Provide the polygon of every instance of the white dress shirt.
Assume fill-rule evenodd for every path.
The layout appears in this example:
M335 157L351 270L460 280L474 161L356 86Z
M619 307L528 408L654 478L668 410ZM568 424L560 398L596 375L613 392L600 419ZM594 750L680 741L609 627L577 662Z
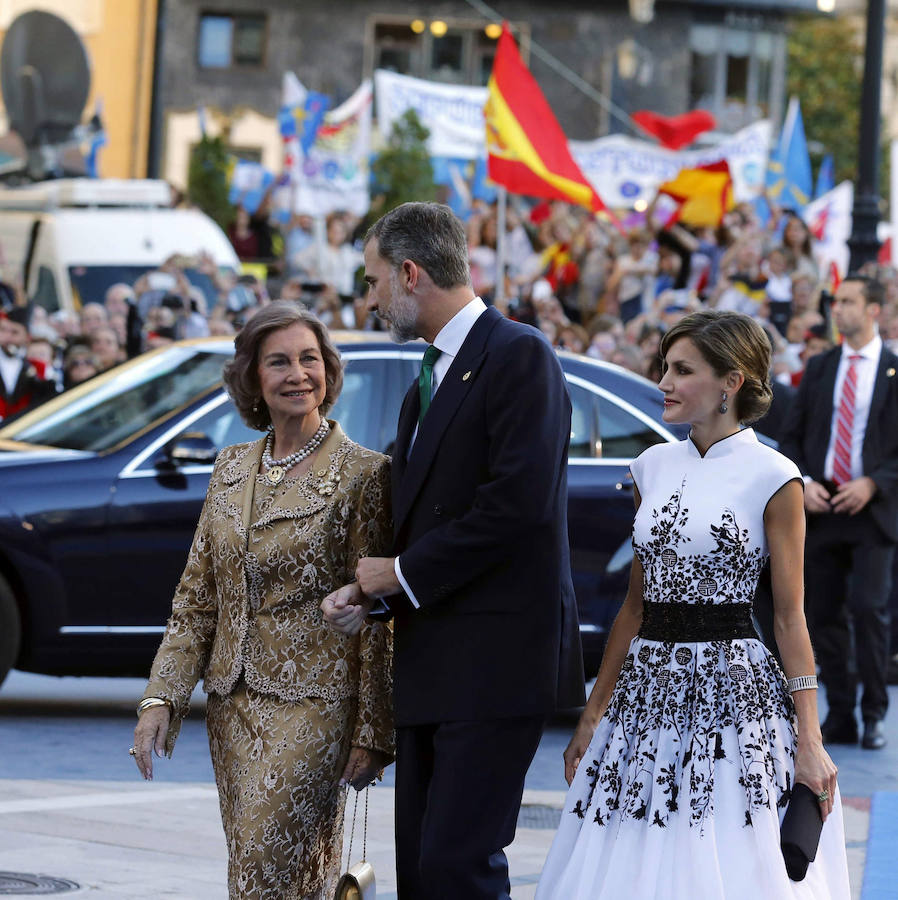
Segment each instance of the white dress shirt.
M851 439L851 475L853 480L863 475L862 453L864 438L869 416L877 371L883 344L878 333L868 344L856 351L844 343L835 382L830 440L824 464L824 477L829 480L833 480L833 467L838 411L842 396L844 382L850 364L849 359L853 354L863 357L856 361L857 384L855 394L856 398Z
M10 396L15 388L22 370L24 362L22 358L18 355L8 356L4 351L0 350L0 378L2 378L6 393Z
M481 297L475 297L452 318L440 331L434 340L433 345L442 352L434 364L432 382L431 399L435 394L472 328L477 320L487 308ZM415 608L420 608L419 603L403 575L401 570L400 557L394 559L394 571L403 589ZM409 447L409 454L416 438L418 429L416 425Z

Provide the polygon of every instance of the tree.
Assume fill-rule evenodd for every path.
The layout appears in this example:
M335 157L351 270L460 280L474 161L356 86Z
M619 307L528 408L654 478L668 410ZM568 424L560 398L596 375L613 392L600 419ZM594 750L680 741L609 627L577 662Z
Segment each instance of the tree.
M375 219L406 201L433 201L437 193L433 170L426 144L430 132L422 123L413 109L409 109L394 121L386 146L372 164L371 171L373 183L371 192L375 195L369 215Z
M228 180L229 156L224 137L218 136L212 138L204 134L199 143L193 147L190 157L187 192L188 200L212 218L224 229L229 225L233 217L233 208L228 200L229 190Z
M808 141L822 144L823 152L811 152L812 165L816 171L824 153L833 154L836 184L843 180L856 181L863 63L863 49L859 32L843 18L814 18L793 19L788 39L787 94L799 97ZM880 167L880 190L888 188L888 153L882 153Z

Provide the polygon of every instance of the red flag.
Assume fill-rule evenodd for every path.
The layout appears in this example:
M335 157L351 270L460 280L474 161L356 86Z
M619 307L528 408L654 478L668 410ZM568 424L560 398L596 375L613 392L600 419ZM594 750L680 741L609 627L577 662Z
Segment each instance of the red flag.
M712 114L703 110L697 110L673 117L666 117L646 110L633 113L632 117L643 129L657 138L663 146L673 150L677 150L691 143L698 135L715 127L716 122Z
M537 83L520 58L517 47L505 22L488 84L489 94L485 109L488 155L488 174L491 179L514 193L563 200L585 206L594 211L605 210L605 206L571 155L566 138Z

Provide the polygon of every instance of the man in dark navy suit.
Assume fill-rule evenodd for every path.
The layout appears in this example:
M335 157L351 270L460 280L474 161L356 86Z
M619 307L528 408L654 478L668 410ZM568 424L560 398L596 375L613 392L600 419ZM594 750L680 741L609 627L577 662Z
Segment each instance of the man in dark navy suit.
M566 470L571 408L562 371L552 348L537 330L504 318L472 293L464 228L446 206L410 202L385 215L366 236L365 277L369 287L368 306L386 322L398 342L423 337L429 344L418 380L411 386L402 406L393 460L394 557L361 559L356 582L321 605L331 623L351 632L379 597L394 617L394 701L397 732L396 821L398 891L402 900L494 900L511 895L504 848L513 840L525 777L549 712L584 703L582 658L570 570L566 515Z
M31 307L9 305L0 307L0 421L25 412L52 398L57 392L54 380L46 378L46 366L42 361L29 359L27 353L31 315ZM0 283L0 300L7 291L11 297L11 289Z
M888 704L886 682L889 648L889 601L894 551L898 530L898 358L882 344L876 325L883 301L883 285L865 276L849 274L836 290L832 306L833 319L842 336L842 345L809 360L781 439L780 450L796 462L805 476L805 504L808 522L805 574L808 622L830 711L822 727L824 742L856 744L858 737L855 709L858 678L862 685L861 712L864 724L862 747L879 750L887 743L883 723ZM853 624L855 651L851 649L849 616Z

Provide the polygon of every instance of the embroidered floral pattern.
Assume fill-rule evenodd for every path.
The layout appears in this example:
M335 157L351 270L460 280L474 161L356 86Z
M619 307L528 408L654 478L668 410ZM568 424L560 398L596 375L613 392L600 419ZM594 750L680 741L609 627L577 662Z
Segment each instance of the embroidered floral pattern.
M647 641L637 637L632 643L608 707L585 758L586 790L569 811L602 827L614 817L644 820L650 827L667 828L673 816L688 815L690 824L702 830L714 811L714 786L716 777L735 777L745 794L745 826L751 825L753 810L783 803L788 794L794 757L794 708L778 665L758 640L712 641L689 644ZM634 540L634 549L644 569L645 601L712 604L751 602L766 555L752 543L733 509L723 508L718 525L710 522L711 552L690 552L695 526L690 536L684 482L659 509L652 509L646 541Z

